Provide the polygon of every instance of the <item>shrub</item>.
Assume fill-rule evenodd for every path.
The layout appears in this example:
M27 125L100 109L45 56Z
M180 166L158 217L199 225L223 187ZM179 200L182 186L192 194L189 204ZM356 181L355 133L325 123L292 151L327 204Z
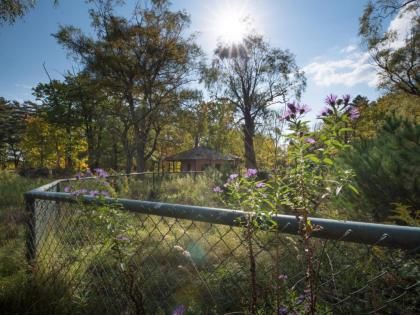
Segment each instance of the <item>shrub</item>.
M362 140L355 143L351 152L342 157L345 164L355 171L355 182L361 195L347 195L346 197L355 209L359 208L370 213L373 218L378 221L384 221L391 213L396 203L404 204L414 211L420 208L420 167L420 125L412 123L405 119L394 116L388 116L383 127L375 138Z

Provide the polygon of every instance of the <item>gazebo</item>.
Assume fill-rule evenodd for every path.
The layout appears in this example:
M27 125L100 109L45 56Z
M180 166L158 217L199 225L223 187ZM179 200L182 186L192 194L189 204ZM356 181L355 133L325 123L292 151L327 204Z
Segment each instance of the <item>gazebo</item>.
M175 171L177 162L181 162L180 171L203 171L209 167L213 167L219 169L224 165L228 164L233 167L236 167L240 161L240 157L231 154L225 155L215 150L208 148L199 146L190 150L184 151L166 158L165 159L166 162L169 162L169 170Z

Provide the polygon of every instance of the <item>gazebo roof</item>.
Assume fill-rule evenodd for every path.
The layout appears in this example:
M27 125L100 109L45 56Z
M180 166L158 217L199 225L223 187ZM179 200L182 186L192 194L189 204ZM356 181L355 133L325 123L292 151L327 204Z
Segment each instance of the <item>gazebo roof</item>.
M223 155L223 154L215 150L209 148L203 147L198 147L185 151L179 153L165 158L166 161L172 161L195 160L218 160L233 161L241 158L232 154L227 155Z

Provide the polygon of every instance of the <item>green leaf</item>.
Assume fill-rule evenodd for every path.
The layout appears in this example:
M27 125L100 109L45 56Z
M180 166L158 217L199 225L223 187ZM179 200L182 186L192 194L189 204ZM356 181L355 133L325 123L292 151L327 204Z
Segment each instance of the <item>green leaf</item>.
M312 154L308 155L305 157L312 161L318 164L321 162L319 158Z
M323 162L328 165L333 165L334 164L332 160L329 158L325 158L324 157Z
M355 194L359 195L359 192L357 188L351 184L348 184L348 186Z
M350 132L354 130L351 128L340 128L338 133L341 135L345 133L346 132Z

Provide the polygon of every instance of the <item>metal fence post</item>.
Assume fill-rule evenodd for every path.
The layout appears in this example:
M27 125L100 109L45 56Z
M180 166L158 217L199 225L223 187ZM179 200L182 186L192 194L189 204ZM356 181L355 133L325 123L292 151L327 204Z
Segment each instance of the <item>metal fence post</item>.
M26 256L28 264L31 266L32 270L35 268L36 260L36 223L35 202L35 198L27 193L25 196L25 200L26 222Z

